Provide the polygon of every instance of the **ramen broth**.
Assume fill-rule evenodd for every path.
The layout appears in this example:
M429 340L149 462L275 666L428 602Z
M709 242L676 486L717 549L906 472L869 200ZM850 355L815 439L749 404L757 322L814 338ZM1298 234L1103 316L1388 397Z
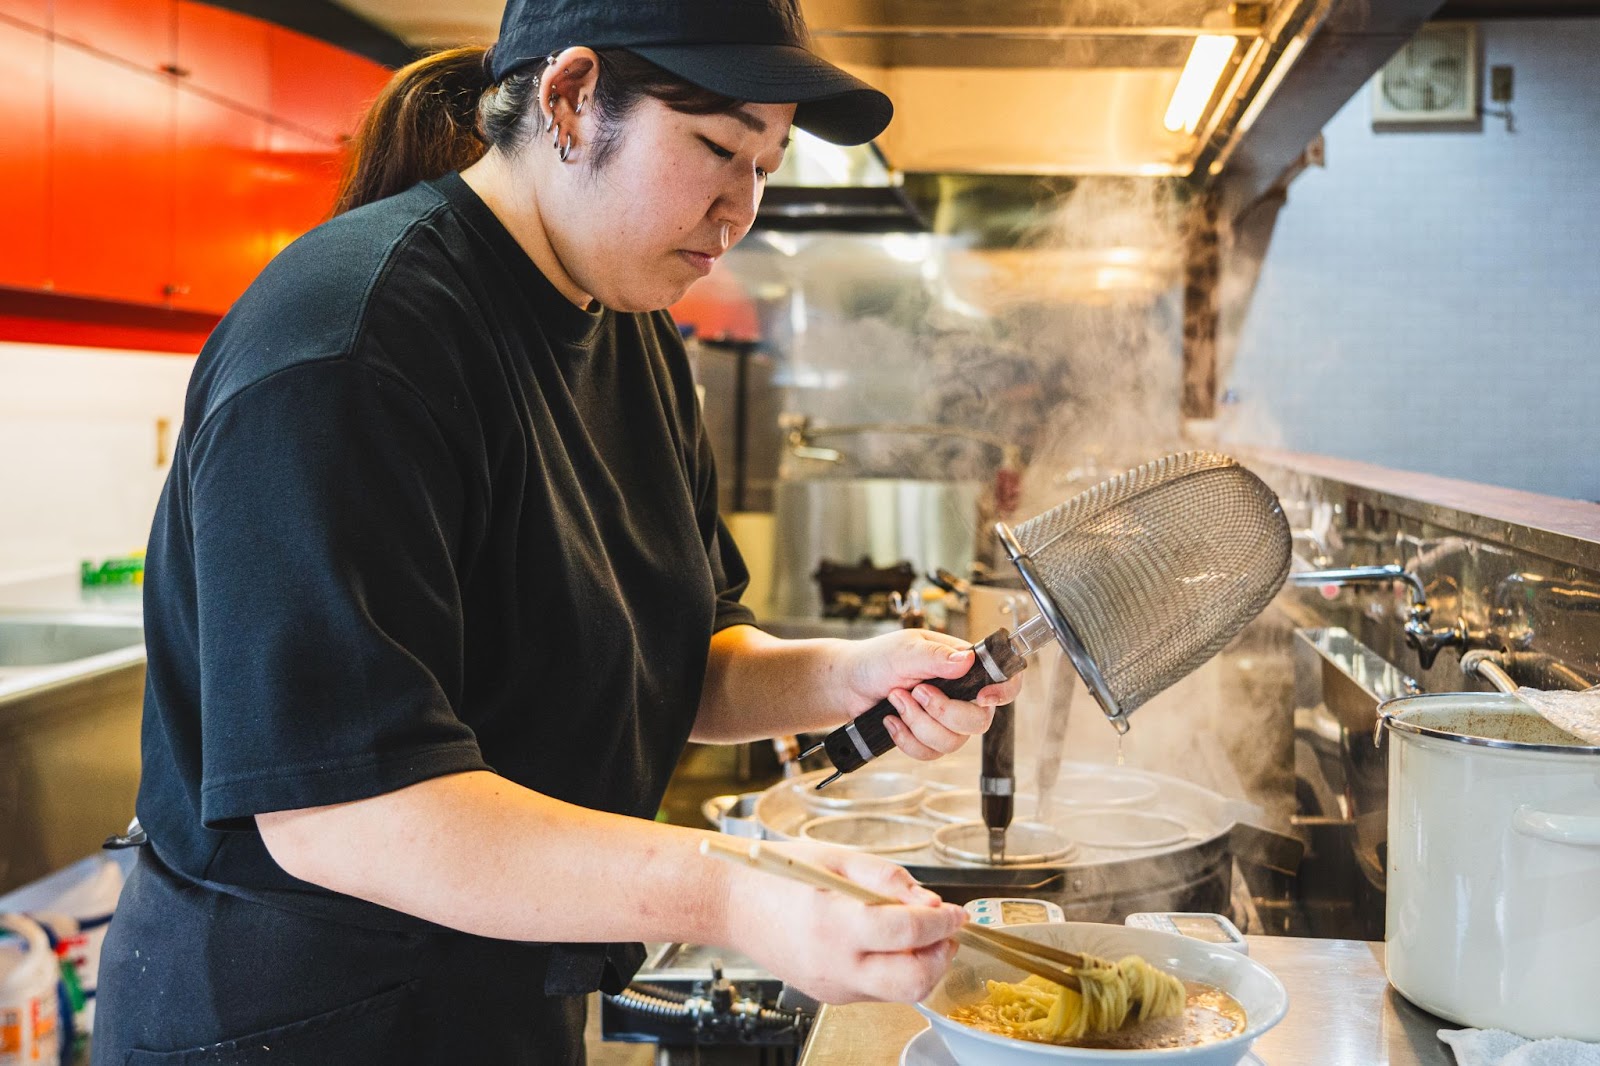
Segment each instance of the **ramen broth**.
M1141 1050L1198 1046L1228 1039L1243 1032L1247 1023L1245 1010L1237 1001L1218 988L1194 982L1185 982L1186 1004L1183 1016L1130 1023L1115 1031L1090 1033L1077 1040L1061 1042L1066 1046L1102 1049ZM999 1018L998 1008L985 1001L950 1010L950 1019L980 1030L1016 1039L1052 1044Z

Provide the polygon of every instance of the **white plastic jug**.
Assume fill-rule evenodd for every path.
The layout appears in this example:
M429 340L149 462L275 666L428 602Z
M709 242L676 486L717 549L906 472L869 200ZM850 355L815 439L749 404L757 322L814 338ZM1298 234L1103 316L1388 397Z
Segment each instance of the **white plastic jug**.
M60 973L56 955L43 928L30 918L19 914L0 914L0 932L13 934L0 937L0 1066L56 1066L60 1061L60 1033L58 1021L58 985Z
M92 1031L100 952L122 886L134 860L132 849L88 857L0 898L0 912L20 912L43 918L65 916L74 923L74 928L64 928L61 922L51 922L61 959L74 966L78 984L88 1001L76 1022L78 1029Z

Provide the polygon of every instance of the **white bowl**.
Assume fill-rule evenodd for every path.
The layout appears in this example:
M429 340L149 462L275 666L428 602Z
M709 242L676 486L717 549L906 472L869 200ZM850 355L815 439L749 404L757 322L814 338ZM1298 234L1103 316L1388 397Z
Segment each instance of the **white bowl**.
M1113 959L1135 954L1182 979L1207 983L1231 995L1246 1010L1246 1031L1229 1039L1194 1047L1141 1050L1123 1050L1058 1046L1014 1039L969 1027L948 1018L947 1011L985 998L987 980L1021 981L1026 975L1020 970L963 946L942 982L916 1008L927 1017L957 1062L967 1066L1082 1066L1093 1063L1127 1066L1180 1063L1184 1066L1233 1066L1246 1056L1253 1041L1285 1017L1289 998L1282 984L1270 971L1247 956L1226 948L1170 933L1112 925L1073 922L1009 926L1007 932L1067 950Z

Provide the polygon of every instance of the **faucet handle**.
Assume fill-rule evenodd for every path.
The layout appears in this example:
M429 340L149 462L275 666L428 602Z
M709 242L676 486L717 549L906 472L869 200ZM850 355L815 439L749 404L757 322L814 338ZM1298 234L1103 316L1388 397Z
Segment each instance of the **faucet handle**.
M1421 579L1398 564L1385 565L1291 572L1289 578L1294 584L1304 587L1386 584L1399 581L1407 584L1411 601L1404 629L1405 640L1417 652L1423 671L1431 669L1439 652L1448 646L1464 651L1470 646L1465 622L1441 629L1431 627L1432 608L1427 601L1426 592Z

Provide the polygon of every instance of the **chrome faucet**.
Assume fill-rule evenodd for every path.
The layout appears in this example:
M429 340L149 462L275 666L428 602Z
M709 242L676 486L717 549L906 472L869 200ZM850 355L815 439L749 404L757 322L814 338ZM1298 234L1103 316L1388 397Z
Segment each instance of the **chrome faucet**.
M1290 581L1299 586L1338 586L1406 583L1410 594L1410 604L1404 630L1405 640L1417 653L1423 671L1430 670L1441 649L1453 647L1465 653L1468 647L1467 627L1461 619L1452 627L1437 629L1431 625L1432 608L1428 603L1425 589L1419 577L1396 563L1380 566L1371 566L1291 572Z

